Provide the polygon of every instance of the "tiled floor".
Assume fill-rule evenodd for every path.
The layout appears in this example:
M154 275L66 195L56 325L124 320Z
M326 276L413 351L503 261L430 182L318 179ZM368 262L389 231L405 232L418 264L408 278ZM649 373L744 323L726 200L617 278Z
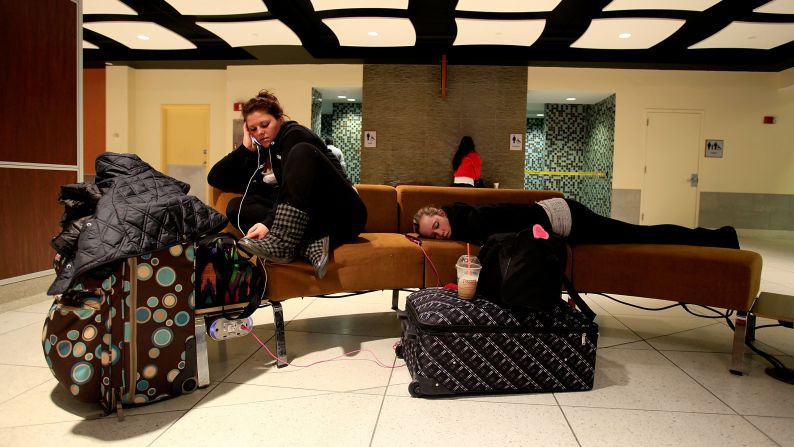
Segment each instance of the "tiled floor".
M100 416L99 407L77 403L58 385L46 367L40 344L41 326L50 302L42 293L38 304L26 305L0 314L0 445L80 445L115 443L162 446L182 445L399 446L581 445L585 446L732 445L794 445L794 386L777 382L764 374L765 362L753 357L749 376L738 377L728 373L732 332L722 321L695 317L678 308L658 312L642 311L593 295L588 296L601 326L595 388L591 392L432 399L411 398L406 390L410 377L405 368L378 367L371 355L362 353L340 361L321 363L307 368L289 367L279 370L251 336L210 345L212 385L193 394L128 411L125 421ZM341 299L291 299L284 304L289 356L294 363L304 365L357 349L367 349L388 365L402 365L391 350L400 328L390 306L390 292L379 292ZM763 290L794 295L794 240L743 239L743 247L764 254ZM759 330L760 345L794 368L794 330L781 328ZM271 310L263 309L256 313L256 333L266 341L273 337ZM624 297L638 304L660 307L666 302Z

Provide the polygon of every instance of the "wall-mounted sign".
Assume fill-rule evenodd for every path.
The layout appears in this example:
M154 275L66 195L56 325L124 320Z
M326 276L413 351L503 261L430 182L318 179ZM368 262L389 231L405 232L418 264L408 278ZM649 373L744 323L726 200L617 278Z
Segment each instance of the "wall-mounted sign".
M723 158L724 140L717 140L707 139L705 147L705 157L718 158Z
M523 150L523 134L511 134L510 137L510 150Z
M376 141L376 131L364 131L364 147L371 148L373 148L377 146Z

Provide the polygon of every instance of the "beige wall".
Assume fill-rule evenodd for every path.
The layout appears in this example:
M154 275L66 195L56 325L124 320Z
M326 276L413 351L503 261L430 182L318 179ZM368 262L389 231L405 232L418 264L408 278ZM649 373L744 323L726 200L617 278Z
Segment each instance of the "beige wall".
M782 74L775 73L713 72L551 68L531 68L528 73L528 88L535 90L570 90L616 92L616 115L613 189L641 189L643 179L645 124L646 110L654 109L700 110L704 112L702 139L725 139L724 159L700 158L700 191L723 192L759 192L781 194L794 194L794 152L792 145L791 123L794 118L794 94L787 89L779 89ZM763 115L777 115L777 124L770 125L761 124Z
M530 67L528 71L527 88L535 90L570 90L616 92L616 121L613 189L641 189L643 179L645 115L647 109L677 109L700 110L704 112L703 138L725 139L725 157L721 159L700 159L701 191L716 192L746 192L776 194L794 194L794 152L791 123L794 119L794 70L775 73L712 72L632 70ZM233 102L246 100L263 88L271 89L281 99L287 114L301 123L310 123L311 87L357 86L363 83L363 65L292 65L288 66L239 66L221 70L137 70L124 67L107 67L107 146L110 151L136 153L156 167L160 168L160 104L210 104L212 125L209 164L214 163L231 150L232 120L240 115L232 110ZM763 115L776 115L777 125L762 125Z
M232 120L239 117L239 112L233 112L233 103L246 100L264 88L272 90L279 98L287 114L293 119L306 124L310 123L311 87L360 86L362 82L362 65L297 65L293 66L273 66L229 67L225 70L138 70L125 67L107 67L107 143L109 151L134 153L156 168L161 170L161 106L165 104L210 104L210 143L208 162L210 166L230 151L232 138Z

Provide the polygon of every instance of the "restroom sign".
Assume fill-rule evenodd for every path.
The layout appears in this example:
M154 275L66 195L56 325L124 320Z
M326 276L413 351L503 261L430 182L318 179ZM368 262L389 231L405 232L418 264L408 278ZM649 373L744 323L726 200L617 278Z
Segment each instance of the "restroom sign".
M522 150L523 148L523 142L522 140L523 134L510 134L510 150Z
M364 147L371 148L373 148L377 146L376 139L376 131L364 131Z
M719 140L707 139L705 146L705 157L716 158L723 158L724 140Z

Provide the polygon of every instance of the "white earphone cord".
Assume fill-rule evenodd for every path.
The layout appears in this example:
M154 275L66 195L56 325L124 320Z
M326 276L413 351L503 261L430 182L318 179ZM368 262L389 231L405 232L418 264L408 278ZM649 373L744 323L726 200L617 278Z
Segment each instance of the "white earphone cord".
M237 219L238 227L244 235L246 234L248 229L244 230L241 225L240 218L241 212L246 195L254 177L261 167L260 164L260 155L259 150L261 146L255 143L253 143L256 149L257 156L257 160L256 167L253 173L249 179L248 183L245 190L240 202L238 209Z

